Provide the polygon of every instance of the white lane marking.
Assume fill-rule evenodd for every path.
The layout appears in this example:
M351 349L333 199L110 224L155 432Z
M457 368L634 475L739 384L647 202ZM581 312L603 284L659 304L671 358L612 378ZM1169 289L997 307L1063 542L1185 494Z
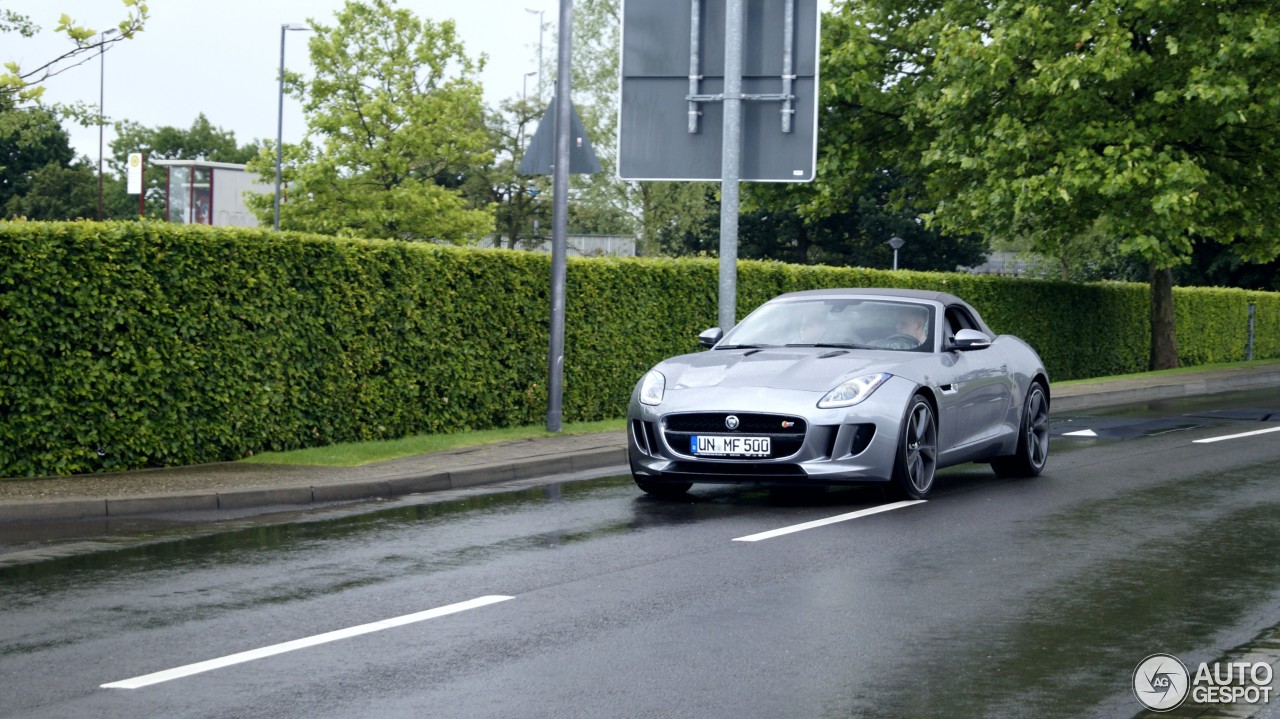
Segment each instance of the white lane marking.
M1240 438L1280 431L1280 427L1274 427L1265 429L1230 435L1194 440L1193 443L1209 443Z
M1096 438L1098 436L1094 430L1088 429L1064 433L1062 436L1088 437L1092 437Z
M733 539L732 541L753 542L769 539L788 534L807 530L888 511L894 510L922 503L927 500L910 500L896 502L879 506L800 524Z
M512 599L512 596L492 595L433 609L304 638L154 673L116 682L101 685L101 688L135 689L220 668L334 641L431 619Z

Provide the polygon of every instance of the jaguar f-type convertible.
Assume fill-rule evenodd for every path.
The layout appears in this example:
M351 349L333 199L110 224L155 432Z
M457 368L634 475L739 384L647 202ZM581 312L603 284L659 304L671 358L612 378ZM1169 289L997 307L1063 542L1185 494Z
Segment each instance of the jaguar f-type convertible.
M1035 476L1045 468L1049 446L1049 379L1040 357L1028 344L1011 335L995 335L972 306L947 293L889 289L831 289L787 293L766 302L726 333L714 327L697 338L709 350L663 360L644 375L634 389L628 408L629 461L636 484L646 493L667 497L683 495L695 483L744 483L777 486L823 486L885 482L899 495L922 500L934 489L936 469L966 462L988 462L999 476Z

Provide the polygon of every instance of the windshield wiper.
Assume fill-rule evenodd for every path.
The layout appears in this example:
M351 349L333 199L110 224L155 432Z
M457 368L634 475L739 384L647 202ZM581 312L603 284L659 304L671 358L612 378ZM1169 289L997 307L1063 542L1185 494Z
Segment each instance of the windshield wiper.
M758 345L745 344L741 345L722 345L714 347L717 350L725 350L748 349L761 349L771 347L774 345Z
M851 343L794 343L783 345L786 347L804 347L825 348L848 349L874 349L869 346Z

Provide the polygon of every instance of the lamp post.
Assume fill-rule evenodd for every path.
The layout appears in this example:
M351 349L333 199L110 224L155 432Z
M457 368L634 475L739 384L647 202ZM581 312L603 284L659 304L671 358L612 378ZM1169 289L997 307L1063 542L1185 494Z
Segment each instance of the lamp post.
M531 71L524 73L523 78L522 101L527 102L527 81L529 77L537 73L537 71Z
M544 11L530 8L524 8L527 13L538 15L539 19L538 69L537 98L541 102L541 93L543 84L542 80L543 54L543 39L544 17Z
M893 258L893 270L898 270L898 250L905 244L905 240L895 235L888 240L887 244L889 244L893 250L894 253Z
M106 38L118 32L115 28L102 32L99 48L100 64L100 94L98 119L99 129L98 185L97 210L97 221L103 221L103 165L104 127L104 97L105 75L105 61L104 57Z
M286 23L281 25L278 106L278 118L276 156L274 206L274 219L273 228L279 231L280 223L280 201L282 174L283 85L285 65L285 39L287 31L303 31L310 30L310 26Z

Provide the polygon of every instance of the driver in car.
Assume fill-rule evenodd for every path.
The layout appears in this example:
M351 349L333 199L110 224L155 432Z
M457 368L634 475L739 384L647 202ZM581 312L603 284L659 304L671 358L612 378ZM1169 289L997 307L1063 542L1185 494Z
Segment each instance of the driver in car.
M898 311L895 323L895 334L911 338L917 346L925 341L927 337L926 324L927 326L926 312L923 308L903 306Z

